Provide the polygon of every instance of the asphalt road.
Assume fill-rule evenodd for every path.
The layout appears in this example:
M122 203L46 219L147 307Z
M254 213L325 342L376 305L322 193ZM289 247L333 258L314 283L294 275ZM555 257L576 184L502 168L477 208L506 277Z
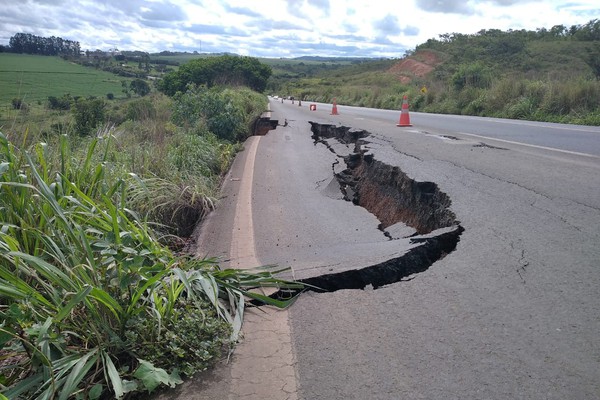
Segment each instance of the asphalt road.
M528 121L453 115L431 114L410 112L411 122L423 132L450 135L459 134L477 139L482 137L491 138L510 143L514 142L558 150L600 156L600 142L597 137L600 133L600 127ZM338 106L341 115L350 115L358 120L365 120L369 122L399 122L399 111ZM317 103L317 110L323 109L331 112L331 105L327 104Z
M298 278L365 266L407 251L408 242L387 240L377 228L378 221L370 213L341 199L332 180L332 165L337 157L322 145L312 143L309 120L371 131L370 150L376 158L398 167L416 181L434 181L452 200L451 208L465 229L456 250L411 279L374 290L343 290L326 294L304 293L289 312L300 399L600 399L600 132L599 128L410 113L413 127L397 128L399 112L338 107L340 115L330 116L331 105L317 104L317 111L309 111L306 101L302 106L271 100L273 118L289 122L261 138L255 163L252 202L256 256L262 264L274 263L292 267L293 275ZM235 184L225 186L223 206L205 225L200 251L228 258L228 207L235 203ZM235 167L228 181L235 183Z

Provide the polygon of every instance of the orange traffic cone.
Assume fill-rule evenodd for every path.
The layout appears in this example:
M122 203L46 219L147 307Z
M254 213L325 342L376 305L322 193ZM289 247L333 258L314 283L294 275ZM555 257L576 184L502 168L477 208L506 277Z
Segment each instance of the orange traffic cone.
M333 103L331 115L339 115L337 108L336 100L334 97L333 102Z
M409 107L407 97L408 96L404 95L403 100L400 118L399 123L396 125L399 127L403 127L412 126L411 122L410 124Z

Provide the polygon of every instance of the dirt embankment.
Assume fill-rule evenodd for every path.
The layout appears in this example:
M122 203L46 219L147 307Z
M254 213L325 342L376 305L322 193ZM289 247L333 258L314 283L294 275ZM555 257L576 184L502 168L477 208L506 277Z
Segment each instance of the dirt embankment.
M416 77L423 77L432 71L435 67L443 62L442 57L437 52L429 50L422 50L400 61L391 67L387 72L394 75L403 83L409 83Z

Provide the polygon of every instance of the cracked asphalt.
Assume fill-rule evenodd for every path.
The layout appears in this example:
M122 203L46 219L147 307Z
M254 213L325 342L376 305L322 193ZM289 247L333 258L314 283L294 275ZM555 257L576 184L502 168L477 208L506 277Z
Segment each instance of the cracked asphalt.
M451 209L464 228L457 249L409 281L391 284L375 290L342 290L332 293L304 293L287 313L290 336L271 328L292 351L256 346L246 354L255 361L254 372L268 378L274 372L263 364L281 358L294 369L295 389L254 379L273 391L259 393L255 387L247 390L237 380L235 361L201 375L162 398L209 399L233 398L237 395L260 399L600 399L600 160L575 145L561 151L548 149L541 138L528 145L517 144L518 130L534 123L504 122L507 138L497 126L491 139L474 133L485 120L451 117L452 123L438 123L444 117L411 113L413 128L396 128L398 112L356 110L338 105L340 116L331 116L326 105L318 104L316 113L290 103L272 102L273 118L289 121L262 138L256 152L251 198L255 257L261 264L275 263L293 268L292 276L303 277L373 264L404 253L408 248L400 241L390 241L377 229L378 221L368 212L336 197L329 185L335 156L323 146L311 144L309 120L343 125L372 132L369 146L378 159L397 166L414 180L434 182L451 198ZM222 256L226 265L231 262L231 243L240 181L231 180L242 175L247 150L238 156L224 191L222 204L202 227L199 253ZM600 129L575 127L586 132L586 140L600 141ZM251 347L265 334L256 329L255 335L248 331L245 343ZM545 123L534 128L543 135ZM465 123L464 129L454 127L456 121ZM555 134L564 128L546 127Z

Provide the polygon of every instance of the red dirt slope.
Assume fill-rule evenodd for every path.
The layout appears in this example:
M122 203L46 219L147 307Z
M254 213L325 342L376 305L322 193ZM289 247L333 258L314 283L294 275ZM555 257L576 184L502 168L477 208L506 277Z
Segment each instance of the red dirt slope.
M408 83L415 77L423 77L433 70L438 65L442 62L441 58L437 53L430 50L421 50L413 55L400 61L391 67L387 72L394 75L403 83Z

